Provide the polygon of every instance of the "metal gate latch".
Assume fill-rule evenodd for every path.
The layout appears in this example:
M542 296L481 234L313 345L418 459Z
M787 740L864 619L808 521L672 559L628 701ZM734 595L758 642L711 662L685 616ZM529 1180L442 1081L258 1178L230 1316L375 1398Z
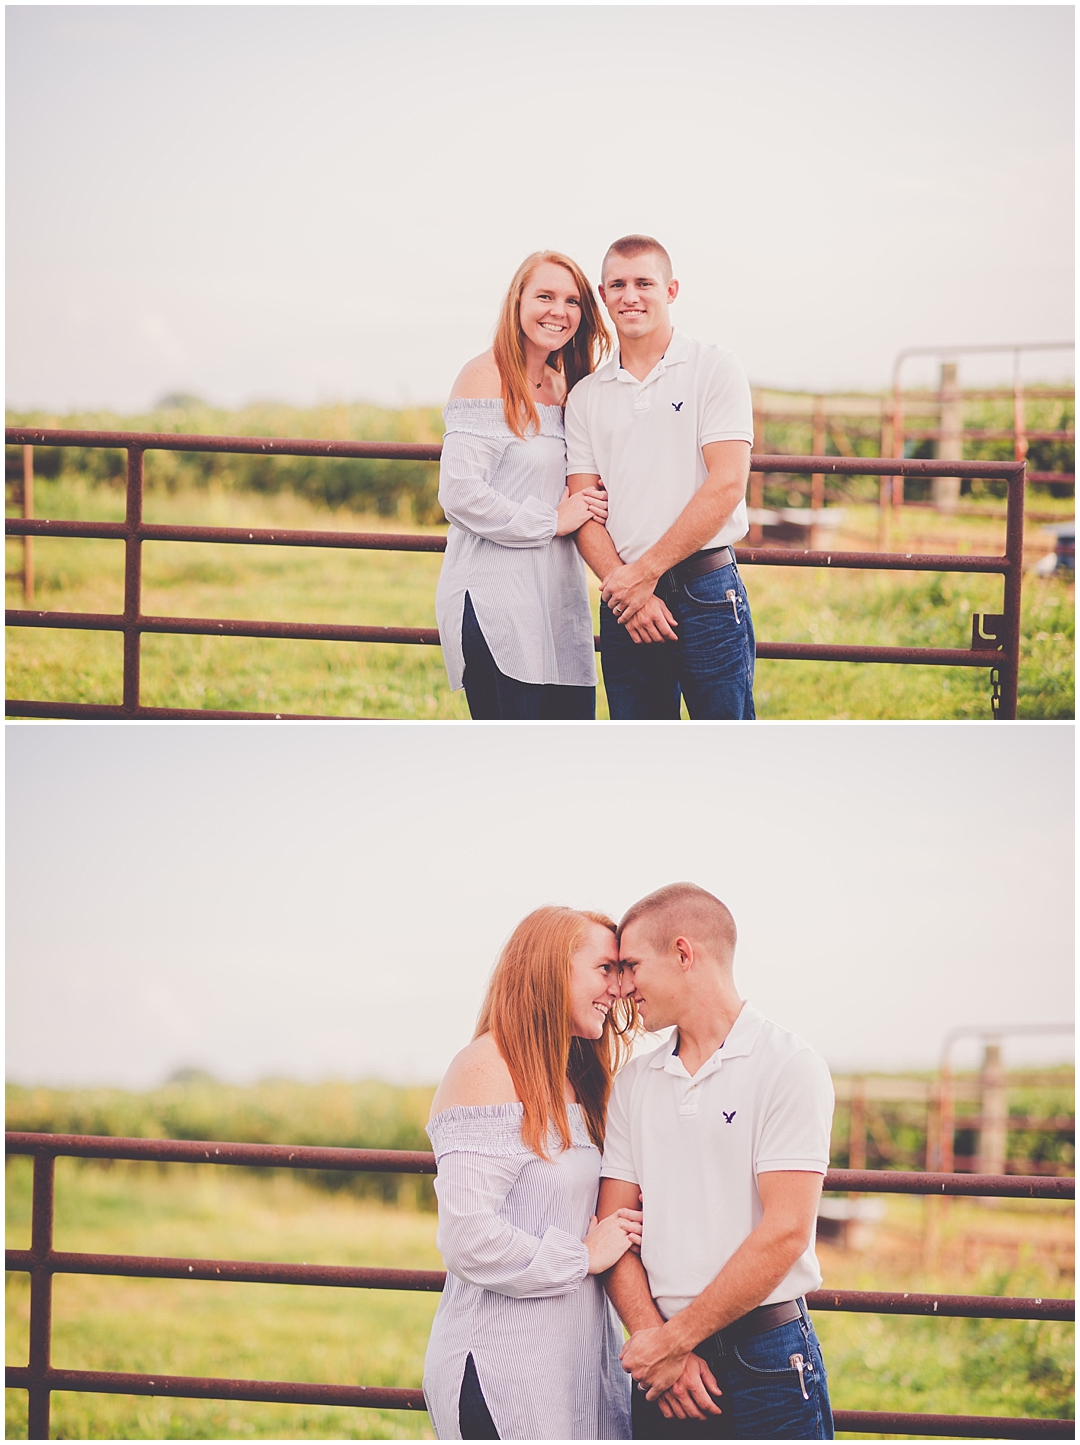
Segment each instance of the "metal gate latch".
M971 650L1002 650L1004 644L1005 616L1001 614L992 614L972 613L972 633Z

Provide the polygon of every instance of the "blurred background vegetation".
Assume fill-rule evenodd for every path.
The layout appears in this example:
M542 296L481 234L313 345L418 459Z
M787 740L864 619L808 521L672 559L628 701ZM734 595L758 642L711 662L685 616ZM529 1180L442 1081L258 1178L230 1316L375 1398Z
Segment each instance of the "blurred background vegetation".
M150 706L391 718L466 718L464 694L450 692L438 647L150 634L142 643L142 701ZM154 542L143 544L143 610L150 614L421 627L433 627L438 554ZM437 501L438 469L434 464L148 452L145 517L155 523L265 528L441 531L446 525ZM969 646L972 612L1001 610L1001 579L975 574L891 573L758 566L749 571L757 636L768 641L935 647ZM759 660L755 691L758 716L765 719L988 718L991 712L988 673L982 669ZM435 408L392 411L364 405L298 409L270 403L230 413L178 395L144 416L15 414L11 423L75 428L437 442L443 426ZM116 704L121 700L121 641L118 633L10 627L7 637L7 694L14 698ZM36 585L31 605L23 597L21 539L7 539L7 605L57 611L118 613L123 607L124 549L119 541L45 538L35 539ZM1073 573L1027 577L1023 599L1019 717L1064 719L1074 716ZM36 516L116 521L124 515L123 452L34 447ZM890 546L898 552L995 552L1004 545L1004 506L993 490L971 492L951 514L914 504L920 484L912 482L912 504L894 512ZM831 531L829 546L860 551L879 547L876 477L829 478L824 501L842 525ZM1031 489L1026 545L1033 560L1053 552L1054 540L1042 523L1071 518L1074 499L1056 484ZM812 441L810 420L767 419L758 444L771 452L807 452ZM827 453L877 454L878 426L855 419L825 436ZM762 499L767 508L806 507L810 478L769 474ZM21 447L8 447L8 514L20 512ZM972 448L1007 455L1008 442L980 441ZM596 716L609 715L601 682ZM600 593L591 585L595 627Z
M214 486L266 494L290 492L323 505L428 525L446 522L437 499L437 470L426 463L150 452L146 460L147 490L173 492ZM155 408L142 414L8 412L7 425L74 429L433 443L441 441L444 424L438 407L388 409L356 402L301 408L268 401L237 409L216 408L193 395L177 393L163 397ZM125 454L96 449L34 447L35 474L123 488ZM864 415L841 418L839 410L825 432L824 455L880 456L881 421ZM755 450L777 454L807 454L813 451L813 419L777 418L761 411ZM1075 401L1067 398L1042 399L1034 387L1025 394L1026 425L1030 431L1067 430L1075 427ZM1072 472L1075 445L1065 440L1034 440L1029 443L1028 470L1035 472ZM1013 423L1012 397L969 401L965 405L965 427L1006 431ZM827 502L877 502L877 477L830 478ZM765 480L765 506L782 508L794 505L791 493L809 489L809 478L772 474ZM966 460L1013 460L1012 439L973 438L963 444ZM964 480L960 494L973 502L1006 496L1004 481ZM1028 491L1033 504L1044 505L1052 498L1071 503L1073 488L1059 483L1034 483ZM909 426L931 421L937 394L928 391L921 407L917 394L909 394L905 412ZM929 480L909 479L904 494L911 503L928 500ZM904 454L917 458L934 456L933 440L909 440ZM783 404L783 397L803 395L759 390L754 394L763 407ZM22 473L18 448L6 449L9 481ZM889 401L869 394L852 397L856 405Z
M191 1139L378 1149L430 1150L425 1131L434 1085L399 1086L379 1081L307 1083L272 1079L246 1086L224 1084L197 1070L182 1070L163 1086L145 1093L106 1088L73 1090L7 1085L7 1127L12 1130L144 1138ZM1074 1071L1070 1065L1048 1070L1012 1073L1008 1079L1009 1113L1017 1118L1057 1120L1062 1128L1009 1130L1008 1159L1036 1164L1047 1173L1070 1173L1075 1167L1075 1137L1067 1125L1074 1120ZM900 1098L872 1100L866 1141L867 1169L925 1168L926 1104L901 1096L911 1084L928 1088L933 1075L915 1073L877 1078L898 1080ZM356 1175L303 1170L296 1176L324 1189L343 1189L387 1202L433 1207L430 1180L407 1176ZM850 1075L838 1075L832 1149L832 1167L849 1168ZM964 1114L978 1114L977 1074L957 1074L957 1156L974 1155L975 1130L964 1128Z
M437 1296L423 1293L59 1275L54 1286L54 1364L71 1368L417 1387ZM59 1159L57 1163L56 1248L63 1250L431 1269L441 1268L430 1178ZM307 1084L279 1079L237 1087L185 1069L161 1087L147 1091L7 1087L9 1130L424 1150L432 1086L400 1087L376 1081ZM1067 1418L1073 1414L1073 1326L1045 1322L920 1318L817 1312L835 1408ZM1072 1206L1065 1201L934 1199L880 1196L884 1212L857 1247L819 1239L818 1251L826 1287L1052 1297L1071 1295L1074 1264ZM404 1412L59 1393L53 1396L54 1438L150 1439L433 1438L428 1417ZM883 1099L889 1087L908 1095L931 1075L879 1076L866 1144L870 1168L919 1168L925 1146L925 1111L908 1099ZM1063 1068L1010 1076L1009 1114L1058 1119L1073 1112L1073 1070ZM7 1167L8 1246L29 1246L32 1161L13 1155ZM1010 1158L1039 1159L1047 1173L1072 1170L1073 1136L1059 1131L1010 1135ZM27 1275L11 1271L7 1283L7 1359L26 1363L30 1291ZM839 1076L833 1164L847 1165L850 1076ZM26 1438L26 1392L12 1389L7 1398L7 1439ZM957 1074L958 1110L968 1109L977 1076Z
M207 453L151 452L146 455L146 485L148 494L215 488L268 495L289 492L325 506L425 524L445 522L437 497L438 468L419 462L232 455ZM166 397L149 413L122 416L107 412L66 414L8 413L7 425L90 430L400 442L439 443L444 432L439 408L385 409L365 404L342 404L302 409L279 403L261 403L237 410L217 409L192 396L178 394ZM125 452L87 448L34 447L35 474L44 478L78 480L90 487L109 487L122 491L125 483ZM9 480L21 474L20 448L7 448Z

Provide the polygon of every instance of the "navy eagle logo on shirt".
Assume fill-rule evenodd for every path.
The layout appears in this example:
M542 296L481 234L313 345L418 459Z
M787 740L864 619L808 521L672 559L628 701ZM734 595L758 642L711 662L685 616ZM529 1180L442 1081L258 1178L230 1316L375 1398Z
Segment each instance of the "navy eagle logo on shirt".
M722 1110L725 1121L725 1123L730 1124L735 1116L737 1110L733 1110L729 1113Z
M677 403L673 402L671 404L676 412L680 412L684 402L681 401Z

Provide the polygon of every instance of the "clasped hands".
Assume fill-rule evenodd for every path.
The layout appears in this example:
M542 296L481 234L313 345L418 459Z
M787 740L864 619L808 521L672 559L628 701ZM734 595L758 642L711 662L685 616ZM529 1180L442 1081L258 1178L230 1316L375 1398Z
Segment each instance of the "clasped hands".
M601 598L636 643L678 641L675 628L679 625L668 607L653 591L657 578L648 573L642 563L638 562L617 565L601 580Z
M698 1419L722 1413L712 1397L722 1395L717 1380L704 1360L675 1341L669 1323L661 1326L644 1328L631 1335L624 1345L620 1356L623 1369L633 1376L636 1388L647 1389L646 1398L656 1402L665 1418Z

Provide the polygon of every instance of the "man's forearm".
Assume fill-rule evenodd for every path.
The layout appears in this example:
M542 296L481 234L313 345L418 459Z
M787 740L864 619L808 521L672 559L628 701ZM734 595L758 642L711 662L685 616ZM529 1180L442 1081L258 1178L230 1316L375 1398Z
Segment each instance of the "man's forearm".
M745 495L745 479L739 476L726 475L715 479L710 477L689 502L669 529L641 556L640 563L651 577L659 578L666 571L699 550L717 534Z
M664 1321L651 1295L647 1275L639 1257L635 1254L628 1252L610 1270L605 1279L605 1288L620 1317L627 1328L632 1333L644 1328L662 1325Z
M684 1309L673 1315L666 1328L680 1349L692 1350L701 1341L760 1305L785 1276L806 1246L805 1238L766 1229L760 1225L744 1242L705 1289Z
M575 533L575 539L579 552L587 564L599 579L603 579L616 567L621 564L621 559L605 527L599 523L589 520Z

